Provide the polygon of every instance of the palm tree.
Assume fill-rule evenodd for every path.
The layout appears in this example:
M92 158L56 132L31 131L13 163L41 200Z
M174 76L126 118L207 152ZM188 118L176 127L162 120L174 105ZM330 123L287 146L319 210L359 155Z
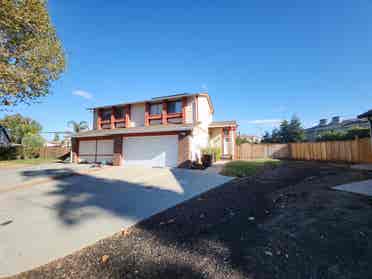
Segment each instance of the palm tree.
M73 131L73 133L77 134L78 133L84 130L87 130L88 128L88 123L86 121L82 121L78 122L72 120L68 122L68 126L72 127Z

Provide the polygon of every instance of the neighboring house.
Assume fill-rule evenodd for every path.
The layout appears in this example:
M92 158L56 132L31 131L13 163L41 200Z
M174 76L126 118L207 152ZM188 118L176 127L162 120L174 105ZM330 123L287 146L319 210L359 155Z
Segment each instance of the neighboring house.
M372 114L372 110L370 110L362 114L358 115L358 118L365 121L368 121L370 130L372 135ZM371 135L371 141L372 140L372 136Z
M0 146L7 146L11 144L11 140L7 130L5 127L1 126L0 127Z
M314 141L322 134L326 132L334 131L339 132L344 132L350 129L355 128L369 128L369 123L367 119L346 119L341 121L339 116L336 116L332 118L332 119L328 124L327 119L320 119L319 124L313 127L306 129L305 128L305 133L306 139L310 141Z
M104 161L111 162L115 165L135 165L181 167L188 167L194 161L200 161L202 149L213 145L221 148L222 154L226 157L235 158L236 147L235 142L237 125L235 121L213 122L214 110L210 96L206 93L197 93L195 94L182 94L160 97L137 102L98 107L92 108L93 118L93 130L81 132L72 138L72 153L74 162L84 161L93 162L100 162Z

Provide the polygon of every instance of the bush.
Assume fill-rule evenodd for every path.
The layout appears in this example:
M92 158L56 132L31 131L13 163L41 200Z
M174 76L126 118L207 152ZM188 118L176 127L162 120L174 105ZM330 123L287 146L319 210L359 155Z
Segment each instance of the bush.
M22 140L23 150L23 157L27 159L35 158L39 157L40 153L40 149L43 145L44 143L44 139L39 135L27 135L29 136L25 136Z
M22 155L22 147L20 146L0 146L0 160L12 160L20 158Z
M215 161L217 161L221 159L221 155L222 153L221 148L217 147L208 147L203 149L202 150L202 154L211 155Z
M366 128L353 128L346 131L347 132L333 131L329 131L322 134L318 136L317 141L337 141L348 140L352 140L356 137L363 138L370 137L370 129Z
M348 130L345 135L346 139L354 139L355 137L364 138L370 137L370 129L366 128L355 128Z

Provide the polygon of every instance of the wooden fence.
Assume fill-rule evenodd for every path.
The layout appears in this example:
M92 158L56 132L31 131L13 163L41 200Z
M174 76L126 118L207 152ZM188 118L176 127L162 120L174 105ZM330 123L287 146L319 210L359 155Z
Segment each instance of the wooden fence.
M58 158L70 152L70 148L66 147L58 146L54 146L52 147L42 147L40 150L40 157L45 159L48 158Z
M353 140L345 141L314 142L281 144L253 144L247 143L239 145L237 151L238 159L242 160L246 160L270 158L283 159L306 160L332 161L337 162L364 163L372 163L372 147L370 138L357 139Z
M238 146L237 155L238 153L238 159L243 160L261 159L266 158L274 158L279 159L290 158L289 145L287 144L257 144L245 143Z
M301 160L310 160L333 161L338 161L356 163L372 163L372 151L371 142L370 138L361 138L363 139L358 139L346 141L313 142L309 143L293 143L289 144L291 157L292 159Z

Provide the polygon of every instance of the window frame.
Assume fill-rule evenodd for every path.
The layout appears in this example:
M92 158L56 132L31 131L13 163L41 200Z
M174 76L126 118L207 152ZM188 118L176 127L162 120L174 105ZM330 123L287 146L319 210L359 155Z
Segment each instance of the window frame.
M167 113L170 114L181 114L183 110L183 105L182 100L174 100L176 101L171 101L167 102ZM169 107L173 105L174 104L175 111L171 111ZM178 111L177 109L177 104L179 104L178 110L179 109Z
M149 115L152 116L161 115L162 113L163 108L163 104L161 103L150 103L149 108ZM152 107L154 106L158 106L160 109L158 113L152 113Z

